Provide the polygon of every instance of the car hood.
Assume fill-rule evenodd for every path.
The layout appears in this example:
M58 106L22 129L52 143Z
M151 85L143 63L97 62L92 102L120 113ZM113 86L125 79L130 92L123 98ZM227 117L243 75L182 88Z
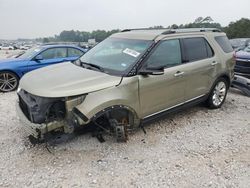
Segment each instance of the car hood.
M37 96L46 97L63 97L79 95L88 93L100 90L118 85L121 81L121 77L116 76L112 76L104 73L83 68L75 65L69 62L65 62L67 63L63 63L42 68L28 73L21 78L19 87L32 94Z
M236 53L236 58L246 59L250 59L250 53L245 51L239 51L237 52Z

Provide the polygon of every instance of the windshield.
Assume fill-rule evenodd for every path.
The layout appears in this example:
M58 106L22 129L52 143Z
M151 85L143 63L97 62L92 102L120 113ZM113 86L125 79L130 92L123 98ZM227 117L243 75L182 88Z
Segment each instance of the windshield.
M144 52L150 45L153 41L143 40L128 39L114 38L108 38L93 48L81 57L80 60L81 62L95 65L102 68L107 73L119 74L118 75L122 74L132 66L141 56Z
M35 47L33 48L32 48L28 50L23 54L20 56L19 57L19 58L26 59L32 58L33 56L42 50L42 48L40 47Z

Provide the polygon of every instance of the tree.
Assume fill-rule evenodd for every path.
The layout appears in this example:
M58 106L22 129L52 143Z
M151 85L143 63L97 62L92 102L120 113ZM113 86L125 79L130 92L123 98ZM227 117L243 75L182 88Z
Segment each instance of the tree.
M195 19L194 23L201 23L203 19L203 17L199 17Z
M194 22L186 24L180 24L179 26L175 24L174 24L170 26L167 27L173 29L192 28L215 28L222 29L222 26L218 23L213 22L213 19L209 16L208 16L204 18L202 17L200 17L196 18Z
M244 18L241 19L235 22L231 22L228 26L223 29L224 32L226 32L228 37L231 38L250 38L250 19Z
M76 31L72 30L70 31L63 31L58 35L57 35L54 37L55 41L75 42L87 42L89 38L90 39L92 38L96 39L97 42L100 42L112 34L121 31L117 29L109 31L101 30L96 30L91 32L81 31Z
M49 43L50 42L48 38L43 38L43 43Z
M180 27L178 25L174 24L171 26L171 29L178 29Z
M69 31L62 31L59 36L60 40L62 41L69 42L73 42L77 41L76 32L73 30Z
M250 19L244 18L241 19L235 22L231 22L228 26L224 28L218 23L213 22L213 20L210 16L204 17L206 18L200 17L196 18L194 22L192 23L177 25L178 24L173 24L167 27L167 28L171 29L184 28L217 28L222 30L227 33L228 37L231 38L250 38ZM100 30L96 30L91 32L81 31L76 31L72 30L68 31L62 31L59 35L55 35L54 37L39 38L38 41L42 41L46 43L49 42L59 41L72 42L87 42L89 38L90 39L94 39L98 42L100 42L111 35L115 33L120 31L119 29L115 29L110 31ZM160 25L151 27L149 28L153 29L159 29L164 28L163 26Z
M202 23L192 23L186 24L185 23L184 28L215 28L222 29L222 26L218 23L200 22Z
M148 27L151 29L163 29L164 27L160 25L158 26Z

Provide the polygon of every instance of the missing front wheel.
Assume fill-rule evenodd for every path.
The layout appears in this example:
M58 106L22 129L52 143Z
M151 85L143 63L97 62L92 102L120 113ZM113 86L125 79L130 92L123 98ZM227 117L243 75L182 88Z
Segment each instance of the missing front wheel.
M128 139L127 129L125 124L118 123L117 120L113 119L111 119L110 122L111 127L113 128L114 132L117 142L126 142Z

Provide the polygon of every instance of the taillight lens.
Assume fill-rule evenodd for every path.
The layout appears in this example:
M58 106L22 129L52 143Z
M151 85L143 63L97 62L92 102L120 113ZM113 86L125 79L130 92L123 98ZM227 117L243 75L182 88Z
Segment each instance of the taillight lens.
M233 57L233 63L236 64L236 52L234 50Z
M234 51L233 56L234 60L236 60L236 51Z

